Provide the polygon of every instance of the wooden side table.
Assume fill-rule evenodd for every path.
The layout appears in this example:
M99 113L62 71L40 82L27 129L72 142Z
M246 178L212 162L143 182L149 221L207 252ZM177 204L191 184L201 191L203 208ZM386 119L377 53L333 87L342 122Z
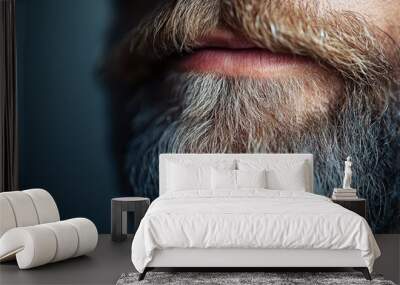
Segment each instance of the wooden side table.
M332 199L333 202L338 204L345 208L350 210L356 213L366 219L367 215L366 200L362 198L355 198L355 199L348 200L350 199L343 200L337 199Z
M150 204L150 199L142 197L121 197L119 198L113 198L111 201L111 236L113 241L124 241L127 237L127 212L134 212L134 231L136 232L141 220L144 216Z

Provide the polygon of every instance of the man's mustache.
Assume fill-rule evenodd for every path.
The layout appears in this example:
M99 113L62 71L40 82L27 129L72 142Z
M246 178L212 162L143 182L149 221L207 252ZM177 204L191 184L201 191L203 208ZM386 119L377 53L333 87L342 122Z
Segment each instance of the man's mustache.
M367 22L362 16L348 11L332 11L321 12L317 1L303 1L289 0L285 1L265 0L180 0L166 2L145 19L127 38L131 53L155 61L176 54L193 51L199 44L199 40L218 27L222 26L232 30L258 46L274 52L285 52L310 57L323 65L332 67L340 73L345 80L350 80L360 85L369 86L381 85L386 82L392 81L394 77L395 67L400 65L400 50L392 39L376 27Z

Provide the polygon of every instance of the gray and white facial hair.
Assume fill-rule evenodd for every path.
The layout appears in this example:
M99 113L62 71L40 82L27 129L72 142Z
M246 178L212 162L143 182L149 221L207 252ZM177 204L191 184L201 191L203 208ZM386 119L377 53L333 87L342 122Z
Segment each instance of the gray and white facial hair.
M353 159L353 183L369 201L369 218L374 231L383 231L389 226L388 221L398 221L397 206L392 204L398 200L400 181L395 174L398 169L396 158L399 141L399 118L397 101L389 102L386 110L377 114L368 99L372 96L367 92L381 92L394 93L390 88L377 90L360 90L351 84L345 87L343 100L335 106L314 106L312 102L305 102L307 96L298 96L306 92L313 92L313 97L319 96L330 97L326 90L326 85L316 79L307 81L307 91L303 79L265 80L214 75L178 74L169 75L161 90L169 90L157 98L168 98L159 102L152 101L133 117L134 136L129 147L128 166L130 180L134 191L139 194L154 198L158 197L158 154L166 153L314 153L314 162L315 192L327 195L336 187L340 186L343 173L343 161L349 154ZM145 92L135 96L135 102L145 101L149 94ZM395 98L391 95L387 98Z

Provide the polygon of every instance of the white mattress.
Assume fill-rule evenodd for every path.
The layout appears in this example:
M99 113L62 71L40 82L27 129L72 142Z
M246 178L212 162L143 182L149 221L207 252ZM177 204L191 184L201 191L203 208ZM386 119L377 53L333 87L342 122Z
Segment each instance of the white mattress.
M152 259L156 250L175 248L192 248L204 249L208 248L285 249L312 249L359 250L367 267L372 271L374 260L381 254L366 220L354 213L332 202L327 197L305 192L249 189L231 192L210 193L197 191L187 191L178 194L174 192L164 194L153 202L142 221L134 238L132 246L132 261L138 271L142 272Z

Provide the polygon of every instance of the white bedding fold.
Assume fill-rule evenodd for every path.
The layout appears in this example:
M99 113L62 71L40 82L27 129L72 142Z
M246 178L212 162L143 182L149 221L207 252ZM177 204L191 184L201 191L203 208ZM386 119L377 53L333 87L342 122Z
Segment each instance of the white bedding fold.
M354 213L332 202L328 198L318 195L305 192L293 191L280 191L249 189L247 190L210 192L188 191L177 194L173 192L163 195L154 201L141 222L132 244L132 261L138 271L142 272L151 259L155 249L176 248L257 248L346 249L359 249L367 266L371 272L374 261L381 254L366 220Z

